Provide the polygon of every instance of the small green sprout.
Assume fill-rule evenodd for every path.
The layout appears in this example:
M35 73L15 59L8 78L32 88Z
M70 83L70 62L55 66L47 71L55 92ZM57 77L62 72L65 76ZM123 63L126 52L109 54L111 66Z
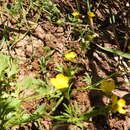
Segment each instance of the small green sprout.
M62 24L62 20L58 19L56 22L57 25L61 25Z

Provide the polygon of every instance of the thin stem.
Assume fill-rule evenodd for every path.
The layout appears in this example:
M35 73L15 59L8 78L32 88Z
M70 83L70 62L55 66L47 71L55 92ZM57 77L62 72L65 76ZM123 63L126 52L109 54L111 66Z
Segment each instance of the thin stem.
M92 31L93 33L94 31L93 18L89 16L88 15L88 19L90 27L90 28ZM87 0L87 4L86 2L87 6L87 12L91 12L90 5L90 4L89 0Z
M78 88L78 90L84 90L88 89L93 90L101 90L98 88L93 88L95 87L99 85L99 84L105 80L109 79L110 78L115 77L113 76L120 74L121 72L123 76L124 75L130 73L130 71L125 72L123 71L119 71L117 72L116 72L101 80L89 86L82 88Z
M49 113L50 114L52 114L57 108L61 103L63 101L64 97L62 96L58 101L57 103L52 109Z

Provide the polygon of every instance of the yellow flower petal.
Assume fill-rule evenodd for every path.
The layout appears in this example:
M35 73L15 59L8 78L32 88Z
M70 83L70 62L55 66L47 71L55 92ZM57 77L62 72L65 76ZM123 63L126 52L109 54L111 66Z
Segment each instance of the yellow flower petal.
M88 16L91 17L95 17L95 14L94 13L90 11L89 13L88 11Z
M68 60L72 61L76 56L77 58L77 54L74 52L70 52L66 54L65 53L65 58Z
M126 112L126 110L121 107L118 107L117 110L120 114L125 114Z
M51 78L51 80L50 81L53 86L56 86L57 85L57 81L56 78Z
M68 83L69 79L68 77L63 75L64 74L59 74L55 77L57 78L55 79L62 80L67 83Z
M62 74L58 74L57 73L56 78L61 78L61 79L65 77L67 77Z
M114 81L106 81L106 80L102 82L100 86L100 89L107 94L111 94L113 89L115 89L116 88L115 83Z
M50 82L51 82L54 87L58 89L63 89L68 87L69 85L69 78L68 77L63 75L64 74L59 74L55 77L57 78L51 78Z
M79 16L80 13L78 11L74 11L73 13L72 11L72 14L74 17Z
M123 107L126 106L126 101L123 99L119 99L117 102L117 104L119 107Z
M130 50L130 45L128 45L128 50Z
M118 112L121 114L125 114L126 112L126 110L122 108L125 106L126 106L126 101L123 99L118 99L120 100L116 99L119 98L115 95L113 95L112 98L112 112L115 112L113 113Z

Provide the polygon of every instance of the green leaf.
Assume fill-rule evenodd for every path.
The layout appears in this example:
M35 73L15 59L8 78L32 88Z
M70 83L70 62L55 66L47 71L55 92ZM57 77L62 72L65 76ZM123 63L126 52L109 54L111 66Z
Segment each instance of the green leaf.
M91 85L92 81L92 77L88 75L90 74L86 73L85 74L83 81L90 85Z
M18 66L16 64L12 63L8 69L6 70L8 71L6 71L9 77L12 76L18 72Z
M42 105L38 107L34 113L35 114L39 113L37 114L42 115L45 111L45 106L46 108L45 104L42 104Z
M33 78L31 77L26 77L23 82L23 87L27 88L25 89L32 87L33 83Z
M8 67L9 61L9 57L1 53L0 54L0 73Z
M127 53L117 50L109 48L103 47L99 45L97 45L100 49L110 52L123 57L129 59L130 59L130 54L128 53Z

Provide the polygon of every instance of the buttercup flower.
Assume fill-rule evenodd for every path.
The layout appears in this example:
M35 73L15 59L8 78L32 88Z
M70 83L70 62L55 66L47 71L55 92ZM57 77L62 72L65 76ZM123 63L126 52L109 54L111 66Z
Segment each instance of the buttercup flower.
M69 77L65 76L62 74L58 74L57 73L56 78L51 78L50 81L53 86L58 89L62 89L70 87L69 86Z
M124 107L126 105L126 101L124 99L120 99L117 101L117 105L121 107Z
M115 83L114 81L108 81L106 80L102 82L100 86L100 88L104 93L108 94L112 94L112 90L116 88Z
M90 11L87 13L89 17L95 17L95 14L92 12Z
M119 113L124 114L126 113L126 110L122 108L126 106L126 101L123 99L119 99L117 102L118 107L117 110Z
M80 15L81 14L77 11L73 11L75 12L72 12L72 15L75 17Z
M112 111L115 112L119 112L121 114L125 114L126 112L126 110L122 108L126 106L126 101L123 99L119 99L118 101L118 97L115 95L113 95L111 99L112 99Z
M130 50L130 45L128 45L128 50Z
M70 53L66 53L65 56L66 59L71 61L74 60L75 57L77 57L77 54L74 52L68 52Z

